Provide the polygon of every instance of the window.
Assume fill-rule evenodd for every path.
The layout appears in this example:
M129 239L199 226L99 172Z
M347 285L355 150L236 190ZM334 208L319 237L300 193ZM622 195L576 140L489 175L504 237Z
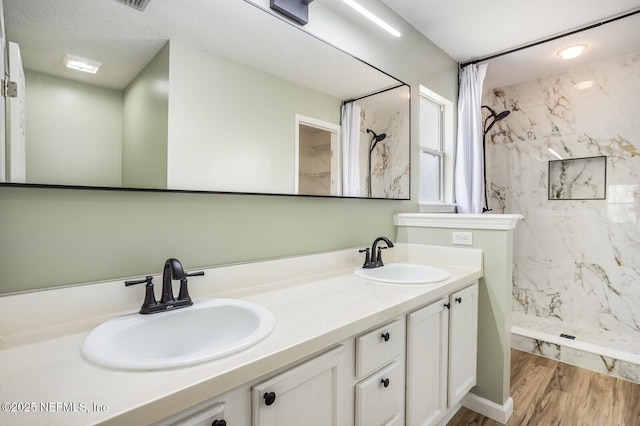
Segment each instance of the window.
M453 212L455 207L452 203L453 194L453 103L420 85L420 106L419 110L420 128L420 185L419 197L420 211L443 212Z
M443 107L430 99L421 95L420 102L420 195L419 199L421 203L428 202L442 202L443 182L442 175L444 155L443 131Z

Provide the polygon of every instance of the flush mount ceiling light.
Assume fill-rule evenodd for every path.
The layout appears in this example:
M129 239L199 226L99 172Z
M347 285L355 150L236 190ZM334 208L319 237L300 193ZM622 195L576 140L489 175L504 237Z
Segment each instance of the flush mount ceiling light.
M99 62L85 58L69 54L65 54L63 57L63 62L66 67L76 70L93 74L95 74L103 63Z
M342 1L351 7L370 20L394 36L399 38L402 34L384 21L374 14L353 0L344 0Z
M576 45L565 48L559 51L558 50L558 55L565 60L574 58L580 56L584 52L587 47L585 44L578 44L580 45Z
M574 84L574 87L579 90L586 90L592 87L594 83L592 80L586 80Z

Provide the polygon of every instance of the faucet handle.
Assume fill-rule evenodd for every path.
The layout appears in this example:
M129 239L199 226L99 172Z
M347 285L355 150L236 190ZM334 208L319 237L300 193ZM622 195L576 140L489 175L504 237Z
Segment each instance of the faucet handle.
M191 299L188 290L187 282L187 277L198 276L203 276L205 275L204 271L197 271L199 272L188 273L184 272L184 277L180 281L180 288L179 290L178 301L183 302L187 302L185 303L191 304Z
M363 268L369 268L370 266L371 261L370 254L370 248L367 248L359 250L359 253L366 253L365 256L365 260L363 266Z
M152 284L152 281L153 277L151 276L147 276L143 279L137 280L125 281L125 286L129 286L143 283Z
M154 286L152 281L153 277L151 276L146 276L145 279L128 281L125 281L125 286L129 286L144 283L146 283L145 298L139 312L143 314L153 313L153 308L157 303L154 292Z
M385 249L388 249L388 247L382 247L378 246L377 249L377 260L381 260L381 251Z
M377 253L375 263L377 268L378 267L384 266L384 264L382 260L382 255L381 253L383 249L387 249L389 247L379 247L381 246L377 247Z

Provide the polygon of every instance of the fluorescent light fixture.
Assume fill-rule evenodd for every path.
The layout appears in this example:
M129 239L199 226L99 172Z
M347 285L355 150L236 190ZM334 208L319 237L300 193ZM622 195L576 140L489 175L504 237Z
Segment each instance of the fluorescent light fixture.
M373 22L391 34L396 37L400 37L401 33L392 27L374 14L353 0L343 0L343 2L354 9Z
M98 70L102 64L102 63L85 58L69 54L65 54L63 58L63 62L66 67L76 70L93 74L95 74Z
M585 44L578 44L580 45L576 45L568 47L563 49L558 52L558 55L564 59L572 59L579 56L584 52L587 47Z

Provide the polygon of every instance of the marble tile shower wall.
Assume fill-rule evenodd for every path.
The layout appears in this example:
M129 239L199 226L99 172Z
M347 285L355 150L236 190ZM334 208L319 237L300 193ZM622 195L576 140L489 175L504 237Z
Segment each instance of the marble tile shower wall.
M371 166L372 196L378 198L409 198L409 143L399 143L410 139L408 122L409 117L407 112L396 112L388 114L378 112L371 109L361 108L361 143L360 148L361 194L366 194L368 187L368 177L366 172L368 165L368 148L371 135L366 133L366 129L371 129L378 134L386 133L387 137L376 145L372 154Z
M487 159L490 205L494 213L518 213L524 215L524 221L515 231L514 242L513 311L593 328L640 336L640 52L571 71L497 89L486 90L482 102L499 112L508 108L512 112L506 119L498 123L487 136ZM548 200L548 162L552 160L598 156L607 155L606 200ZM594 82L590 88L578 90L576 84L587 81Z

